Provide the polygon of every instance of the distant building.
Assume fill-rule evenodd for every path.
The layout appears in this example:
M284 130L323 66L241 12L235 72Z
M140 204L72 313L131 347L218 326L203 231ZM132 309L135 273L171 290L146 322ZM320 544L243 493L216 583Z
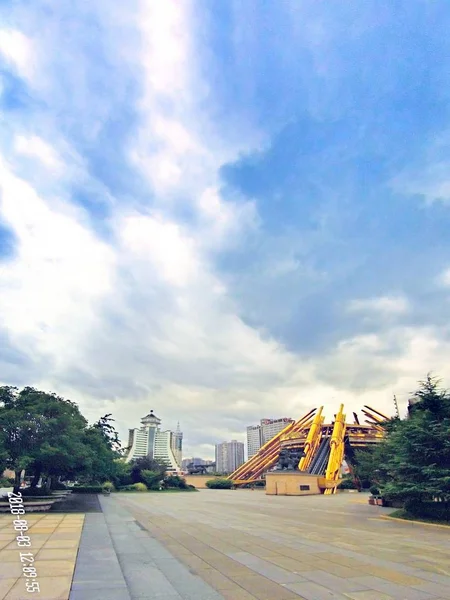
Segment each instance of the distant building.
M218 473L229 474L233 472L244 463L244 443L233 440L230 442L224 442L216 445L215 450L215 458L216 470Z
M247 427L247 445L248 459L255 455L262 446L269 441L289 424L295 421L291 418L280 418L278 419L263 419L260 421L260 425L250 426Z
M128 453L126 457L126 462L143 457L148 457L166 463L169 471L180 471L182 462L182 443L183 435L178 424L176 432L169 431L171 430L161 431L160 428L161 420L151 410L150 413L141 419L142 427L129 430Z
M247 426L247 455L249 459L256 454L262 445L261 440L262 437L261 432L261 428L260 424L255 426Z
M188 465L199 466L208 466L214 463L213 462L212 460L208 460L197 457L192 457L190 458L184 458L182 461L182 470L186 470Z

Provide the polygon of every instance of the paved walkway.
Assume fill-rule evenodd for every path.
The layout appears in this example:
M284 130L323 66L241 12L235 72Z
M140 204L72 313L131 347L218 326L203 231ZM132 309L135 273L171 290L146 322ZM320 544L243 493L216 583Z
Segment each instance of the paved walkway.
M28 600L33 597L43 600L68 600L84 518L84 515L46 514L35 513L24 516L30 529L22 534L30 537L31 547L18 547L16 536L20 534L14 530L12 520L16 517L6 514L0 516L0 600ZM39 592L32 593L27 591L25 583L26 581L22 569L31 566L35 567L40 588ZM20 553L32 553L34 560L32 564L28 562L21 563ZM29 582L34 581L30 576Z
M115 496L100 499L104 514L92 514L86 515L85 525L79 551L70 600L136 600L140 599L153 600L223 600L222 596L178 560L144 529L136 521L132 515L115 501Z
M391 510L368 506L367 497L360 495L317 496L300 498L270 497L259 491L206 490L197 493L173 494L121 494L99 499L104 513L27 515L32 548L18 549L10 515L0 516L0 600L23 600L32 596L26 591L19 552L33 552L41 591L33 596L39 600L193 600L408 600L450 600L450 532L446 529L380 519Z
M226 600L349 600L427 600L450 599L450 530L379 519L379 515L392 511L367 505L367 496L348 494L297 498L268 496L258 491L205 490L198 493L161 495L143 494L112 496L104 501L127 509L166 549L172 555L182 561L189 570L211 586Z

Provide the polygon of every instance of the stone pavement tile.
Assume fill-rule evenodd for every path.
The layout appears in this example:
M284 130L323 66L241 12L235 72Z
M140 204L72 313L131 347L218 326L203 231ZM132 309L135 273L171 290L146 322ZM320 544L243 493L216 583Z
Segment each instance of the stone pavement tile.
M392 596L373 590L363 591L357 592L347 593L344 595L352 600L394 600Z
M42 577L38 579L40 590L38 597L47 600L67 600L69 597L71 581L71 577L63 576L59 577ZM27 600L34 595L28 592L27 592L24 579L20 579L13 587L5 597L5 600Z
M304 579L298 575L287 570L274 565L253 555L248 553L241 552L239 553L235 553L230 556L232 559L246 566L253 571L278 584L293 583L304 581Z
M373 565L366 565L361 569L365 574L376 576L391 582L403 585L411 586L418 585L425 582L423 580L413 576L404 574L390 569Z
M367 586L358 583L351 579L345 579L321 570L314 570L316 571L302 572L302 577L329 589L336 592L341 593L368 590Z
M327 562L330 561L334 563L349 567L355 570L361 569L369 563L354 558L341 555L336 553L325 552L323 553L316 553L315 555L319 559L325 559Z
M316 567L329 573L345 579L350 578L355 576L355 570L345 566L340 565L333 563L323 563L323 560L318 563L314 563Z
M36 560L33 564L36 568L39 577L54 576L63 576L68 575L72 576L74 571L75 565L75 560L46 560L44 561Z
M408 566L429 571L436 573L442 573L442 567L438 564L427 561L409 561ZM449 561L447 564L450 564L450 559Z
M236 576L232 577L233 581L260 600L298 600L298 595L289 589L288 586L281 586L259 575L252 574L254 575L240 576ZM300 584L291 584L294 585L302 585Z
M421 570L413 572L415 573L413 574L423 580L429 581L442 584L442 585L447 586L450 590L450 576L445 575L431 572L427 571L419 571Z
M208 569L203 569L196 571L200 578L204 581L210 585L215 589L221 592L224 590L231 590L239 588L232 580L214 569L210 568Z
M233 579L236 576L244 577L247 576L253 576L255 572L243 565L231 560L227 560L224 556L224 558L217 560L208 561L209 564L218 571L227 576Z
M422 584L413 586L415 589L429 593L438 596L445 598L450 599L450 588L441 584L433 582L427 582Z
M71 560L75 562L77 555L77 548L46 549L45 545L39 551L36 555L36 559L40 561L51 560Z
M131 597L138 597L144 594L156 597L169 597L176 594L176 590L170 582L158 568L152 564L149 558L141 555L140 559L134 555L124 555L120 557L120 565Z
M127 592L129 598L129 591L123 578L117 579L114 577L107 578L105 577L101 577L97 579L72 581L71 594L75 592L82 592L85 594L85 598L95 598L98 590L103 590L118 589Z
M55 531L57 532L52 533L51 538L53 540L59 539L70 540L76 540L80 539L80 535L79 533L69 532L62 532ZM33 538L34 540L34 535Z
M4 563L0 562L0 582L5 578L18 578L22 576L22 567L20 563L10 562Z
M185 565L194 570L212 570L212 567L206 562L202 559L194 555L189 554L187 555L182 555L180 559Z
M17 544L15 550L1 550L0 553L0 563L20 561L20 558L19 553L24 550L21 548L17 548Z
M221 595L223 596L224 600L257 600L256 596L253 595L240 587L236 585L234 589L228 590L228 589L220 591ZM299 598L297 595L297 600L299 600Z
M130 596L126 588L119 588L115 587L111 588L107 588L103 587L102 589L95 590L95 600L130 600ZM86 590L78 590L76 591L72 590L70 596L70 600L88 600L89 596L86 595ZM93 596L91 595L90 599L94 600Z
M301 563L294 559L283 556L277 555L279 556L272 557L262 556L261 558L280 567L294 572L298 570L298 567L306 563ZM306 566L311 569L314 567L311 563Z
M77 539L71 540L58 539L54 540L51 536L45 543L45 549L63 549L78 548L79 543Z
M154 560L156 565L178 593L186 600L222 600L221 596L196 574L191 573L188 569L175 558L159 558L155 557Z
M320 585L313 582L305 582L303 583L290 584L286 587L293 591L305 600L347 600L347 597L337 592L332 591Z
M6 595L17 581L17 578L1 578L0 576L0 600L3 600Z
M167 549L171 554L178 555L186 555L193 556L190 550L180 544L176 543L166 543L168 544L164 544Z
M431 594L408 587L393 583L388 582L381 578L369 575L355 578L353 580L366 586L370 589L393 596L393 598L401 600L428 600L433 597Z

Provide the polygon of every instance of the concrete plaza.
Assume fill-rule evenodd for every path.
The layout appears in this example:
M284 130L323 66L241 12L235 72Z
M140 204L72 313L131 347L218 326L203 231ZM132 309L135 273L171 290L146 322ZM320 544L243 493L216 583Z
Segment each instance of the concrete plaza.
M267 496L262 491L240 491L206 490L192 494L116 496L110 499L124 507L174 556L227 600L292 600L300 598L310 600L385 600L396 599L403 600L450 599L450 529L387 520L379 518L393 510L369 506L365 494L340 494L333 496L287 497Z
M204 490L197 493L133 494L116 494L100 499L103 512L93 510L87 514L63 514L29 515L30 534L41 593L26 593L10 514L0 517L0 600L20 600L33 596L39 600L266 600L340 600L427 600L450 599L450 529L383 519L391 510L367 505L367 495L343 494L331 496L289 497L267 496L262 491L238 490Z

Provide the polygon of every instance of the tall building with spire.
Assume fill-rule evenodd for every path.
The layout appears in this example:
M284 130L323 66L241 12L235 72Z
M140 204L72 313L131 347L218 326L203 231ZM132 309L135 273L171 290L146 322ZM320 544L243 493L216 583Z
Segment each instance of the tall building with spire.
M179 422L175 433L169 430L163 431L160 430L161 420L151 410L149 414L145 416L141 419L141 428L129 429L128 452L126 459L126 463L138 458L148 457L168 464L168 471L177 472L181 471L182 457L182 443L183 435L180 429Z

